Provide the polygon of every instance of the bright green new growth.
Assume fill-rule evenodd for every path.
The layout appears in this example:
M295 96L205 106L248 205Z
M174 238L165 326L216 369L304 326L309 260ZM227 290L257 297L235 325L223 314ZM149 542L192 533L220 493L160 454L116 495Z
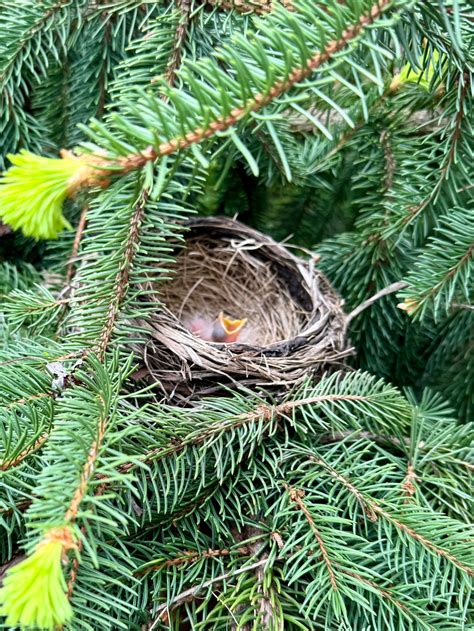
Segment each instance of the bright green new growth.
M394 78L391 85L391 89L396 89L402 84L411 83L415 83L427 90L428 91L437 71L437 66L439 62L439 53L435 50L434 50L428 65L422 64L422 60L420 60L421 68L417 70L408 62Z
M78 160L68 158L58 159L48 158L36 155L23 149L19 154L7 156L13 165L4 175L0 183L0 217L4 223L8 224L15 229L21 229L24 235L40 239L48 239L55 238L64 229L72 229L62 212L62 205L68 193L68 186L71 179L82 165Z
M52 629L69 621L73 614L71 606L65 592L66 585L61 566L63 543L59 539L41 542L32 555L10 569L3 583L3 587L0 591L1 615L6 616L6 624L10 627L31 628Z

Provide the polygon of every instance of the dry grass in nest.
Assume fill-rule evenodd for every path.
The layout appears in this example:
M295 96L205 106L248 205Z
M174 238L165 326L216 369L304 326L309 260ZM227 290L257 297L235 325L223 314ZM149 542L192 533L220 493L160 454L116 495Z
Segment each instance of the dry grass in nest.
M345 320L340 300L323 275L314 268L313 261L305 261L296 257L280 244L240 223L224 218L199 218L189 221L184 247L177 245L176 259L172 267L172 280L154 282L155 293L147 293L145 300L157 301L157 311L149 321L140 323L150 334L143 353L145 368L141 373L159 382L169 399L178 400L217 392L225 385L240 384L248 386L287 386L300 382L308 375L328 370L332 364L339 364L347 352L344 341ZM236 342L225 344L206 341L189 330L191 320L199 316L213 322L221 312L232 318L248 318Z

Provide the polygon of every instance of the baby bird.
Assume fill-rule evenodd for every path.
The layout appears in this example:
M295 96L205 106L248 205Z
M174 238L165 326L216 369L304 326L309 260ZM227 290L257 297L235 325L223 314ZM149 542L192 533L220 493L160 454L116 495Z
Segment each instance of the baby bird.
M237 341L240 333L248 319L233 319L226 316L221 312L216 320L212 321L209 317L197 316L194 317L185 324L189 331L206 341L220 343L231 343Z

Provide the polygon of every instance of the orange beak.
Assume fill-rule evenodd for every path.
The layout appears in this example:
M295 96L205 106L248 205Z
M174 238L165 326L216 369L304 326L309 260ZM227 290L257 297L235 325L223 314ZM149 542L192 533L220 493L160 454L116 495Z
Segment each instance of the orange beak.
M228 343L235 342L238 338L240 332L247 322L247 318L241 319L232 319L225 316L223 312L221 312L218 317L218 321L222 328L225 333L225 337L224 341Z

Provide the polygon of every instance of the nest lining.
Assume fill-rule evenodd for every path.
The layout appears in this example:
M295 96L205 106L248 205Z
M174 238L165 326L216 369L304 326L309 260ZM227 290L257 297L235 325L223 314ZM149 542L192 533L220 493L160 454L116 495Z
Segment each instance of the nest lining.
M247 322L237 339L240 343L264 346L296 336L308 322L308 313L292 300L289 292L270 263L254 257L255 244L230 239L204 238L187 239L186 247L178 256L172 268L173 280L165 284L160 291L160 299L187 329L194 317L201 316L211 321L215 320L220 312L236 319L246 318Z
M301 260L270 238L236 221L220 217L202 218L190 220L184 244L176 244L176 256L170 280L150 282L156 293L144 292L143 300L156 302L157 309L153 318L138 324L148 332L145 346L141 351L146 375L162 387L168 399L178 401L218 392L226 385L265 386L288 386L300 382L310 374L322 373L341 361L349 352L344 342L345 320L340 300L324 276L314 268L313 262ZM189 320L196 315L214 320L222 310L231 318L248 318L236 342L227 344L208 342L189 330Z

